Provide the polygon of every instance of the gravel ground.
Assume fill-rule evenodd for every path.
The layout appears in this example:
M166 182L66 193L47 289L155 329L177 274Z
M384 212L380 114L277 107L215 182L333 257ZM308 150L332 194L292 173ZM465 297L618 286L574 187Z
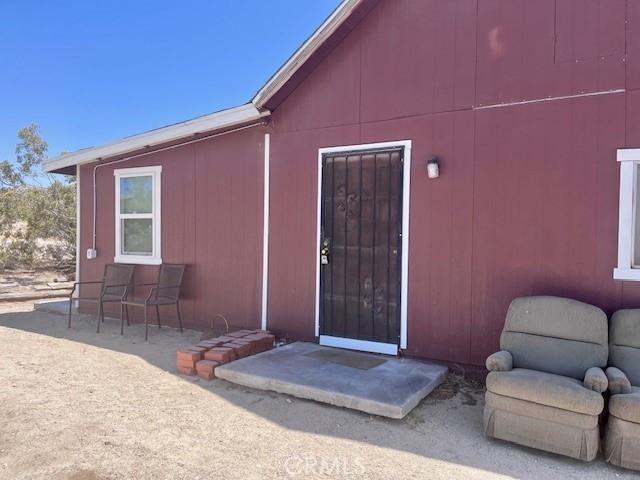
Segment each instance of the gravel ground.
M180 333L168 328L151 330L149 344L143 342L143 328L132 326L120 337L118 321L108 320L101 334L96 334L93 318L81 316L68 331L64 316L33 312L31 303L1 303L0 314L0 478L5 479L252 479L256 478L477 479L494 478L569 479L636 478L631 473L608 466L600 459L590 465L484 438L482 430L482 389L453 376L403 420L391 420L266 392L247 389L217 379L211 382L183 378L174 373L174 351L199 339L199 332Z

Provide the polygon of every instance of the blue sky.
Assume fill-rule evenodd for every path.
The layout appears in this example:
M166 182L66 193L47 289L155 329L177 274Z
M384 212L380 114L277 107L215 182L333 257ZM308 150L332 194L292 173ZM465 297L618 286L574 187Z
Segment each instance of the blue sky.
M49 155L99 144L246 102L337 5L339 0L107 0L103 1L73 0L45 1L37 0L0 0L0 159L14 160L16 131L32 122L39 123L44 137L49 142Z

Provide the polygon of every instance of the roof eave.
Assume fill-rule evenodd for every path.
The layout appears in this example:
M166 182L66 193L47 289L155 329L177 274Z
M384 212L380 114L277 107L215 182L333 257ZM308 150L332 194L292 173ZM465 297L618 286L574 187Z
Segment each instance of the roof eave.
M292 55L256 94L250 103L211 114L191 120L129 137L104 145L85 149L56 157L45 162L43 166L46 172L67 172L70 167L123 156L169 143L176 143L206 133L219 131L256 121L271 114L270 109L275 108L286 94L286 84L296 85L304 75L304 67L309 63L312 67L318 56L325 55L326 44L336 42L330 37L344 35L343 30L351 30L349 24L357 21L357 17L347 22L352 16L358 17L365 14L377 0L344 0L302 45Z
M191 138L197 135L230 128L238 125L244 125L270 115L270 111L259 111L252 103L217 112L190 120L129 137L107 144L61 155L45 162L43 167L46 172L60 171L68 167L91 163L113 157L125 155L156 146Z

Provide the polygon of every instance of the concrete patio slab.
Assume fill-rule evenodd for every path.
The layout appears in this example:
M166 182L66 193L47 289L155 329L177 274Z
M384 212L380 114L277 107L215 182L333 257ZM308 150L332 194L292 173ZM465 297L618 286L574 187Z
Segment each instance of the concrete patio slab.
M263 390L268 390L373 414L397 419L402 418L416 406L444 380L447 370L444 366L428 362L347 351L304 342L298 342L230 363L217 368L215 376L237 384Z
M69 312L69 305L68 300L42 300L34 302L34 310L45 313L52 313L67 316ZM78 308L78 302L74 302L72 309L72 315L80 315ZM120 320L119 317L114 317L105 312L105 318ZM88 314L92 316L96 314Z
M46 313L51 313L63 315L68 315L69 304L68 300L53 300L55 301L45 300L47 301L34 302L34 310ZM77 307L75 304L72 308L72 313L77 315Z

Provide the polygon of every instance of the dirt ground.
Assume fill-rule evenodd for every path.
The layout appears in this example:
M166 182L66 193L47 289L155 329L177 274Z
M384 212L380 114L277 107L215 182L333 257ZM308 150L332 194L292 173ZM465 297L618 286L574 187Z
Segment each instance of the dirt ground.
M23 301L32 300L38 298L44 298L68 295L71 290L73 283L65 273L49 269L19 269L11 270L8 269L4 270L0 270L0 301Z
M150 343L143 342L143 328L132 326L120 337L118 321L108 320L98 336L92 317L78 317L68 331L65 317L32 311L32 303L0 303L0 479L214 479L307 478L425 479L550 478L577 479L638 478L628 472L610 467L600 459L590 465L484 438L482 430L483 389L453 376L403 420L390 420L272 393L247 389L219 380L209 382L185 378L174 374L174 351L199 339L199 332L180 333L169 328L151 330Z

